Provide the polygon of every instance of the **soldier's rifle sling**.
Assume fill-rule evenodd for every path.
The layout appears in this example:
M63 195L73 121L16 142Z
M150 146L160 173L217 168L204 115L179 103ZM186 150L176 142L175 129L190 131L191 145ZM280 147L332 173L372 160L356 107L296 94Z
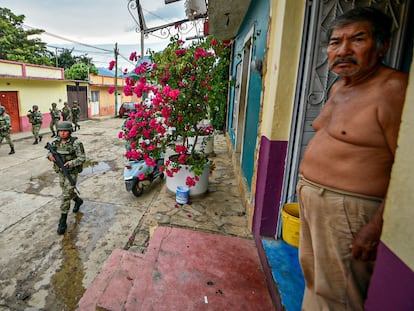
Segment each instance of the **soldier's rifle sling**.
M73 178L70 174L69 170L65 167L64 163L61 158L59 153L57 151L48 141L45 147L47 149L51 152L55 159L57 166L61 169L63 173L68 179L72 186L74 186L75 190L79 195L80 193L78 189L77 189L75 180Z

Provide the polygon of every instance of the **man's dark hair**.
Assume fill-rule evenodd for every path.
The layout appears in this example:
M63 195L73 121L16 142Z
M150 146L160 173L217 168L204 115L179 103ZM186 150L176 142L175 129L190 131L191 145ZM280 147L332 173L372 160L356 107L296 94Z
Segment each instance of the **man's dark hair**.
M352 9L346 12L342 15L333 20L328 29L327 34L328 42L332 34L332 31L337 28L341 28L345 26L356 22L360 22L367 21L371 23L372 27L372 33L373 37L377 43L377 50L380 50L389 40L391 36L392 20L389 16L377 9L370 7L360 7Z

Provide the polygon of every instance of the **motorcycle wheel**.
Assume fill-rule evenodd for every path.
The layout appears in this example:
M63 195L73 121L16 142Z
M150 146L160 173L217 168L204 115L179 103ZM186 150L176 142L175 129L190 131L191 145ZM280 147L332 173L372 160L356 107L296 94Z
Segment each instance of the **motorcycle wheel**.
M137 182L135 186L131 189L134 196L137 197L141 196L143 192L144 188L139 187L139 182Z

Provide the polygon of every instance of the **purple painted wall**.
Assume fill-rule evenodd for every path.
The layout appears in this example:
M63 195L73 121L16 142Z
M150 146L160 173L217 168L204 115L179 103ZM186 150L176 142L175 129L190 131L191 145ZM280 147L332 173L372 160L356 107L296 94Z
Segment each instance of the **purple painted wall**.
M381 242L378 249L378 253L374 273L371 281L367 300L365 306L366 311L388 311L392 310L405 311L414 311L414 272L399 259L386 245Z
M278 218L285 167L287 148L287 141L271 141L262 135L258 160L257 178L255 198L255 203L253 219L253 232L256 237L262 236L269 237L274 237L276 233L277 222Z

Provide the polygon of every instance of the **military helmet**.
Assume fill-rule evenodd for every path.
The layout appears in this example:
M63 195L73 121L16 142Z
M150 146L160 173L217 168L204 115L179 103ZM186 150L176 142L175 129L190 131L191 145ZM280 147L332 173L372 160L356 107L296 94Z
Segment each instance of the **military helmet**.
M51 105L54 107L58 105L57 104L53 102Z
M63 130L67 130L71 132L73 131L72 123L68 121L63 121L59 123L58 122L57 128L58 132L60 130L65 131Z
M4 112L5 111L5 107L4 106L0 106L0 111Z

